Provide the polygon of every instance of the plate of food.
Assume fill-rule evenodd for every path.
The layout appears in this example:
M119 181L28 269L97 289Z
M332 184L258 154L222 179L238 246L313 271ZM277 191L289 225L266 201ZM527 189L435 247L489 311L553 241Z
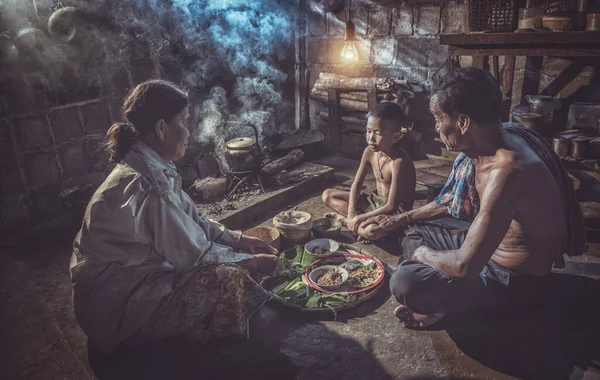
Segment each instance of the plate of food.
M274 301L295 310L308 313L335 312L353 308L373 298L382 287L385 271L381 262L366 250L340 243L340 251L323 258L319 258L305 250L304 246L299 245L290 249L283 251L280 256L286 267L281 275L265 278L260 284L271 293ZM323 275L337 267L337 273L332 273L321 281L328 283L319 285L319 278ZM310 276L313 272L322 275L311 280ZM338 273L342 281L338 282ZM347 277L341 273L347 273Z

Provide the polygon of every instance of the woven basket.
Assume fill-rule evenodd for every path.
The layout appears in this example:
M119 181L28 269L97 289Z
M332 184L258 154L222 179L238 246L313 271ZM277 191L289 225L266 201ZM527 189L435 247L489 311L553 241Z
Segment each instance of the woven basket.
M274 217L273 221L273 225L280 233L286 244L303 244L309 240L312 230L312 217L309 213L298 211L287 211L281 213ZM296 218L304 220L299 223L293 223L287 222L291 218Z

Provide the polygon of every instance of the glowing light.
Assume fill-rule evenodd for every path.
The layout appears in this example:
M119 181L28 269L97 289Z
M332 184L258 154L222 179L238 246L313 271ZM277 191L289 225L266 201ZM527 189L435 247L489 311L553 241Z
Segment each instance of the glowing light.
M358 52L355 45L355 41L351 40L349 40L344 42L344 47L342 51L341 56L343 61L349 63L354 63L358 62L359 56L358 57Z
M344 48L342 49L341 56L342 60L346 63L354 63L358 62L359 57L357 49L355 45L356 44L355 35L355 27L354 23L349 19L345 24L345 35Z

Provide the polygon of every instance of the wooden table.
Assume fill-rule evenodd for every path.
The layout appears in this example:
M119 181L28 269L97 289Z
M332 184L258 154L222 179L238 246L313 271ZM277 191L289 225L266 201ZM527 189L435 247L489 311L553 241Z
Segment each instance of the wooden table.
M492 57L492 70L496 78L499 79L499 56L504 56L504 76L501 84L503 95L510 95L513 85L515 61L515 56L524 56L531 57L526 64L528 68L541 70L542 57L600 57L600 32L525 32L523 33L486 33L446 34L440 35L440 44L449 46L448 51L451 56L473 56L473 65L484 68L488 68L488 57ZM517 102L513 98L512 105L524 104L524 96L528 94L537 94L539 86L539 77L535 78L524 78L522 97Z

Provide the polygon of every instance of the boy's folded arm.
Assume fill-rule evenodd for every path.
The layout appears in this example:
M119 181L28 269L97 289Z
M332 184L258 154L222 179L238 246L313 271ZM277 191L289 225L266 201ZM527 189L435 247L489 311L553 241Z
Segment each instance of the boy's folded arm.
M348 210L348 217L352 213L356 214L356 210L355 210L360 190L366 176L367 172L368 155L369 153L368 148L366 148L362 156L360 164L353 182L351 188L349 197Z

